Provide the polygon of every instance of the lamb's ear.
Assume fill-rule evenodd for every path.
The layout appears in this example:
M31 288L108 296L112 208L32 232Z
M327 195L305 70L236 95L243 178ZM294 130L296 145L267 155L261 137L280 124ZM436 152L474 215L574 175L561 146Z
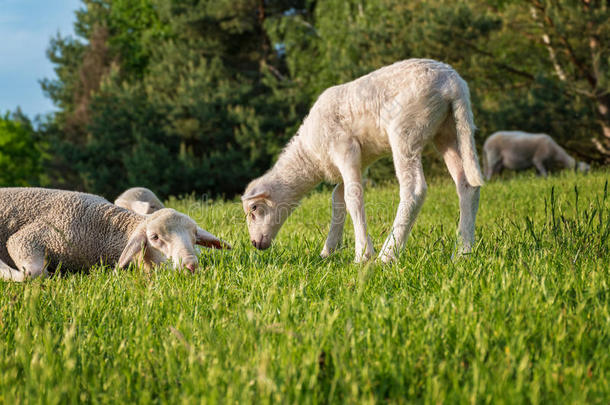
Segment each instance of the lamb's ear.
M226 242L222 241L212 234L197 226L196 242L195 243L202 246L211 248L220 249L232 249L231 245Z
M241 197L242 201L245 201L257 199L267 199L270 197L270 193L267 190L257 191L256 190L252 193L248 194Z
M270 198L270 192L266 189L261 191L255 190L250 194L241 197L243 202L248 202L251 207L256 201L262 201L266 204L271 207L273 206L273 202Z
M145 250L147 246L147 241L146 230L145 226L140 226L133 233L122 252L118 264L118 268L124 268L126 267L135 260L137 260L139 254Z
M114 201L114 204L120 207L127 209L129 209L129 202L126 200L122 198L119 198Z
M143 215L148 215L150 212L150 204L149 202L139 201L133 201L131 204L132 210L137 213Z

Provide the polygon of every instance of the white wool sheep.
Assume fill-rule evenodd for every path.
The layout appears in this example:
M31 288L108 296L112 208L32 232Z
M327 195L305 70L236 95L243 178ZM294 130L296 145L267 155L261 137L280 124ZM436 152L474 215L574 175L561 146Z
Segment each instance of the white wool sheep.
M142 215L147 215L164 208L163 204L158 198L150 189L142 187L133 187L124 192L115 200L114 204L120 207L128 209Z
M405 242L424 200L427 188L421 164L421 155L424 145L432 141L443 156L450 173L456 185L460 201L460 252L470 252L474 239L474 227L479 198L479 188L483 183L473 139L474 126L467 83L450 66L433 60L409 59L380 69L351 82L329 88L321 94L295 136L286 147L273 168L264 175L249 184L242 198L252 244L259 249L267 249L283 223L305 194L323 180L338 183L332 195L332 219L329 234L321 254L324 258L335 250L342 236L346 207L352 218L356 238L355 261L360 262L370 259L374 252L372 243L367 233L361 177L363 170L382 156L392 154L400 187L400 203L392 229L380 252L380 259L385 262L393 260Z
M495 174L499 173L505 168L515 170L523 170L534 166L541 176L547 176L549 167L556 166L563 168L569 168L584 172L589 170L590 166L583 162L578 162L573 158L547 134L541 133L536 134L519 131L498 131L489 136L486 140L483 147L484 155L485 176L488 180Z
M171 259L175 265L181 265L194 272L198 266L198 260L194 248L195 244L218 248L231 248L213 235L199 227L191 218L172 209L162 209L148 216L143 216L117 206L98 196L76 192L38 188L1 188L0 193L0 278L20 281L46 274L47 268L61 268L72 272L100 263L115 264L123 268L134 262L148 268Z

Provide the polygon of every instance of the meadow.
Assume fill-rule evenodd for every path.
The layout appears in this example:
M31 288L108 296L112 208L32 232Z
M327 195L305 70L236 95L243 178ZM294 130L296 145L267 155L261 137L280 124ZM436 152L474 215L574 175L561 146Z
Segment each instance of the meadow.
M477 246L471 257L452 260L458 214L457 194L448 176L429 181L428 197L400 260L392 265L353 263L354 236L349 217L342 248L327 260L319 258L330 220L330 191L323 189L311 194L290 217L269 251L256 251L249 242L240 203L187 198L170 200L169 205L189 213L206 229L233 243L233 251L204 251L201 256L202 271L192 275L161 268L150 274L137 269L121 271L101 266L77 274L56 273L52 278L21 284L0 282L0 403L378 403L610 403L610 204L607 169L585 175L566 172L542 180L529 173L489 183L483 188L477 225ZM367 218L377 251L391 227L399 196L395 182L366 188Z

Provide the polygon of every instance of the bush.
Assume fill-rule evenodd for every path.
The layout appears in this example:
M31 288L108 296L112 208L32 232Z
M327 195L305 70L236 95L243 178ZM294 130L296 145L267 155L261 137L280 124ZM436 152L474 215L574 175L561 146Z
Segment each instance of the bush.
M0 186L29 186L38 184L41 171L40 158L41 160L41 153L34 139L32 128L28 125L10 119L8 112L4 117L0 117Z

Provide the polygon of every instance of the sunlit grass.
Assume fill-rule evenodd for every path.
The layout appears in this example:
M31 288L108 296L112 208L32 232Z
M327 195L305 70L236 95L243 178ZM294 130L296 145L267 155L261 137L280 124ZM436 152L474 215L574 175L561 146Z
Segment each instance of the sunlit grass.
M609 283L610 206L606 170L584 175L566 172L544 180L528 174L506 181L490 183L483 188L477 227L478 243L472 258L451 262L458 212L454 186L448 179L430 180L428 196L406 248L395 265L353 265L353 231L348 221L343 246L332 258L319 258L330 219L330 192L317 192L306 199L285 225L271 249L260 253L250 246L243 214L239 202L206 202L193 198L169 201L169 205L192 215L204 228L233 243L232 252L206 251L201 255L202 272L192 275L161 269L154 274L94 267L89 274L57 274L52 278L23 285L0 282L0 403L130 402L331 403L395 402L572 403L607 403L610 399L610 320ZM380 248L393 220L398 201L397 185L390 184L366 189L367 216L376 249Z

